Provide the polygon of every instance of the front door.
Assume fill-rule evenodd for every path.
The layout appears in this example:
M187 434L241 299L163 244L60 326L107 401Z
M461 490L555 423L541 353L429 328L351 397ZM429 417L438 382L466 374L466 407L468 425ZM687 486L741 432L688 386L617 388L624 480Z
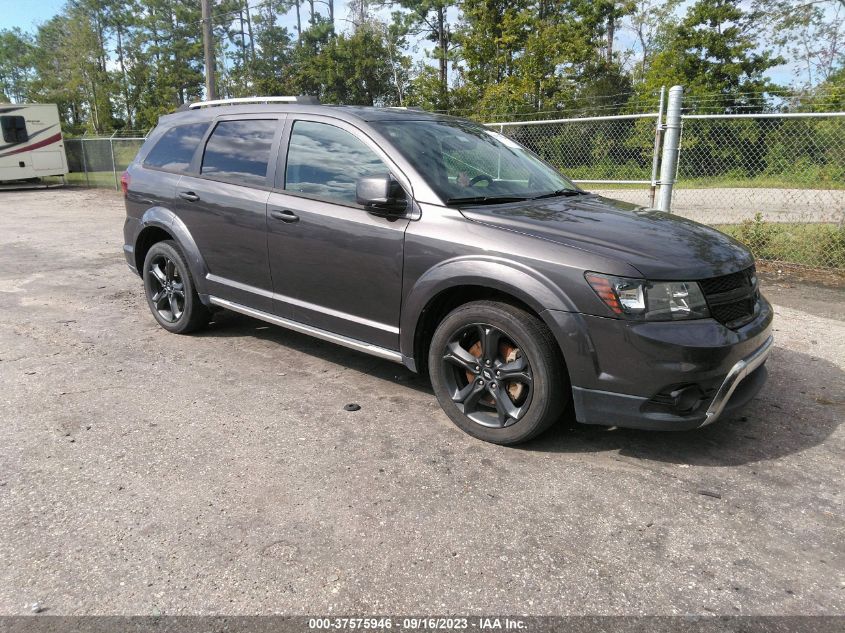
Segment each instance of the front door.
M294 310L296 320L308 325L393 350L398 350L404 235L409 217L388 218L372 215L356 202L356 182L360 177L393 174L401 183L404 179L375 144L351 125L324 117L296 116L288 124L288 147L281 147L277 188L268 199L268 248L274 288L274 310L282 316Z

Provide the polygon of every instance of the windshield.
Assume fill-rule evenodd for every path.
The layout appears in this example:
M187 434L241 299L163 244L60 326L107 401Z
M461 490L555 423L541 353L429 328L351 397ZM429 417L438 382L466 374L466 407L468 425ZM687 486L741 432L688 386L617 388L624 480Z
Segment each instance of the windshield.
M492 130L471 123L433 120L407 121L373 122L373 126L386 136L447 203L491 203L581 193L574 184L519 144Z

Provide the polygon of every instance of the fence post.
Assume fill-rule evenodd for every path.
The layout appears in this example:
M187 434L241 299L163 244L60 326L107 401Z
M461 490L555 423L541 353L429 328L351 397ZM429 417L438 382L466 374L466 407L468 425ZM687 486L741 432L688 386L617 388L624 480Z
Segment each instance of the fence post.
M681 111L683 92L683 86L677 86L670 87L666 112L666 120L660 174L660 191L658 209L667 213L671 212L671 204L673 188L676 178L680 145L681 121Z
M120 185L117 174L113 140L114 136L118 131L114 131L112 135L109 138L111 158L115 188L118 192L120 189Z
M85 175L86 183L86 187L90 187L89 175L88 172L85 145L86 147L85 138L84 140L85 132L79 140L81 150L83 167L83 171Z
M665 100L665 86L661 86L660 92L658 114L655 129L655 139L653 153L650 193L650 205L653 209L655 205L658 180L659 157L661 148L663 129L663 119Z

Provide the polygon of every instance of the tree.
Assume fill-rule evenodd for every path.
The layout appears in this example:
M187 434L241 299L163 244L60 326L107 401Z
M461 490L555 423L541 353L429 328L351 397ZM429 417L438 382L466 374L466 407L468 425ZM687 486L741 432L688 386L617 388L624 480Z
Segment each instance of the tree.
M803 88L808 89L827 81L840 69L845 66L845 0L822 0L797 2L793 0L755 0L754 7L759 14L768 16L768 36L778 49L788 54L789 58L797 62L795 72Z
M633 70L633 77L635 81L641 81L649 69L654 55L667 45L667 35L677 28L678 22L677 11L681 0L639 0L634 4L634 8L627 19L626 27L634 33L639 50L638 57Z
M449 62L452 49L452 34L447 15L448 9L457 4L448 0L387 0L384 4L404 9L405 31L414 36L421 36L434 43L433 56L437 61L438 75L438 94L436 104L438 109L449 109ZM397 22L401 19L398 14L393 20Z
M276 95L290 94L292 77L289 71L291 62L293 41L287 28L278 25L278 17L286 12L290 7L289 0L276 0L261 6L253 19L253 24L257 53L253 63L252 75L255 94Z
M17 28L9 30L0 30L0 101L6 101L10 100L19 103L27 100L29 92L29 84L33 75L32 58L34 53L32 37Z
M576 107L604 87L613 86L614 94L631 87L614 51L613 41L617 23L632 8L632 3L607 0L464 0L462 21L456 37L462 59L461 72L463 83L458 92L464 105L478 103L486 111L497 115L563 107Z
M317 94L323 102L333 103L367 105L396 105L399 101L399 86L396 81L406 73L408 62L404 57L391 61L390 47L397 43L389 40L389 31L378 22L370 21L358 26L352 33L333 36L329 24L319 18L315 26L304 31L302 43L294 52L295 83L303 94Z
M772 82L765 77L765 72L785 60L759 48L760 18L755 13L744 11L739 4L728 0L698 0L689 9L679 25L668 33L666 46L656 53L640 88L643 92L654 92L662 85L680 84L685 86L686 92L690 97L706 99L708 107L721 111L736 111L761 106L752 98L774 88Z

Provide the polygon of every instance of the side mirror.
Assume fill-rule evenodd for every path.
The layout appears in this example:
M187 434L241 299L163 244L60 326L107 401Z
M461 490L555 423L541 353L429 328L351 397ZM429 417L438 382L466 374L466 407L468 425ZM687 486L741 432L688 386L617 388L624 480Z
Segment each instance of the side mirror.
M404 190L390 175L359 178L356 184L356 202L363 206L367 211L376 215L398 215L404 213L407 208L407 201Z

